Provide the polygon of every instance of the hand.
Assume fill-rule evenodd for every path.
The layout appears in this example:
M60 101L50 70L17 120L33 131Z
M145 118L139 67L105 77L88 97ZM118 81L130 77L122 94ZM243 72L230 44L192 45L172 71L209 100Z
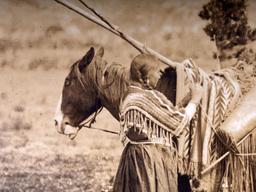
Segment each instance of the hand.
M203 94L203 88L200 84L196 84L192 87L191 91L192 95L191 101L190 102L197 104L199 104Z

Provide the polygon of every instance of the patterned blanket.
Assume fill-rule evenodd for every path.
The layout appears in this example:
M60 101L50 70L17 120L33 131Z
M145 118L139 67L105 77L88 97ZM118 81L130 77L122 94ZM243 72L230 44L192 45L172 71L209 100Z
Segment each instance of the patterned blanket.
M177 73L178 80L181 79L178 83L177 90L177 95L179 101L186 95L182 95L182 92L186 94L187 87L199 80L202 84L204 89L204 93L199 107L195 116L190 123L190 126L183 132L183 136L180 141L182 147L179 150L179 154L183 159L183 163L180 172L183 173L188 174L193 177L202 179L202 185L210 191L217 191L221 182L222 172L216 171L212 171L203 176L200 174L202 170L216 160L220 155L218 141L216 134L216 132L219 128L221 124L227 117L238 102L240 94L240 89L238 84L231 71L225 70L207 74L199 68L195 66L192 60L185 60L182 65L178 66ZM212 183L210 187L208 183ZM214 181L214 182L209 182L209 180Z
M187 158L191 158L191 161L201 163L204 165L209 164L215 153L213 147L214 141L214 131L218 130L218 129L229 113L235 106L239 99L240 93L239 85L233 77L231 71L225 70L208 74L199 68L195 66L192 60L185 60L179 67L177 77L181 76L185 78L184 82L184 86L181 85L177 86L177 95L182 98L182 94L179 94L179 92L184 92L184 87L188 87L197 81L200 81L204 88L204 92L202 100L198 109L197 113L192 121L190 130L184 131L184 141L190 140L187 138L192 138L192 142L190 146L185 147L183 157Z

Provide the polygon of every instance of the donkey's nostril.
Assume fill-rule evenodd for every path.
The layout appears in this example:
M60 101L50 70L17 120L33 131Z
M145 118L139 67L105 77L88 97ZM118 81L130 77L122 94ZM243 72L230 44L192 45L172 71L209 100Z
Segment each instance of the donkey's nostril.
M55 126L58 126L58 124L57 120L54 120Z

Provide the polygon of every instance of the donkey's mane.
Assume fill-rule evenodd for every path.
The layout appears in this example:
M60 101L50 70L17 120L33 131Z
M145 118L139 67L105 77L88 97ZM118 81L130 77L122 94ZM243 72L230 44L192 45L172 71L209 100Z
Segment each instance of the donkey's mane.
M107 108L112 114L115 118L119 119L119 108L121 100L124 94L127 90L129 85L130 85L129 74L127 68L122 65L123 64L113 63L109 64L99 56L96 55L94 61L88 67L91 69L88 69L87 76L91 77L92 82L97 90L103 106Z
M109 87L109 91L113 90L115 92L111 92L111 96L112 95L118 92L119 92L118 95L123 95L126 90L128 85L130 84L129 75L127 68L118 63L112 63L112 64L105 66L103 77L104 87L105 90L108 90Z

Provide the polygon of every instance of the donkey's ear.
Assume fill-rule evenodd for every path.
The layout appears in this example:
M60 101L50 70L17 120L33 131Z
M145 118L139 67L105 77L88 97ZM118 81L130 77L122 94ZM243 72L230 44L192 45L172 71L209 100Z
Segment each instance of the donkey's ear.
M103 57L104 53L104 48L102 47L100 47L96 54L98 56Z
M94 49L92 46L83 58L82 58L79 64L79 70L82 71L86 66L90 64L94 57L95 53Z

